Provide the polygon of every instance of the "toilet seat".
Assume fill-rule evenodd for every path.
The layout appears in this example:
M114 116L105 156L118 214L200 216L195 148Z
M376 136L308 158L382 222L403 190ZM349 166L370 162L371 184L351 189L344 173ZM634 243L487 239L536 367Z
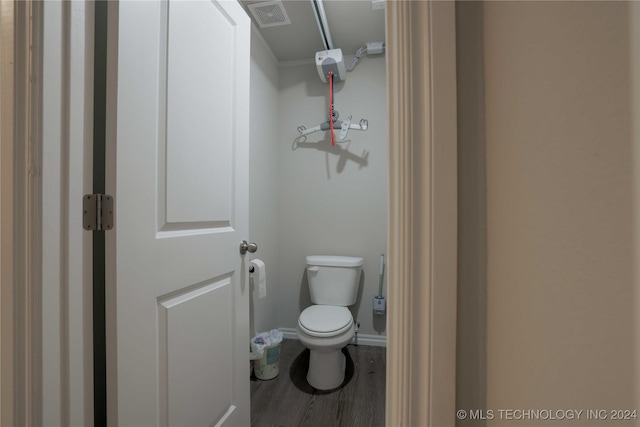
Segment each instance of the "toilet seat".
M301 330L308 335L316 337L331 337L342 334L350 329L353 324L353 319L351 313L347 307L326 305L314 305L307 308L300 314L298 324Z

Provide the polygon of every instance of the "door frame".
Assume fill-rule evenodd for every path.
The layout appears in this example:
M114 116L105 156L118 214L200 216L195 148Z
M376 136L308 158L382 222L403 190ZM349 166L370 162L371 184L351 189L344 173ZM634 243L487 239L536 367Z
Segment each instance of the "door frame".
M386 3L387 74L389 113L390 179L388 309L386 400L386 425L455 426L456 305L457 283L457 133L456 86L455 1L391 1Z
M0 391L3 398L0 403L0 425L14 425L15 399L14 386L17 367L14 358L14 313L19 310L14 301L14 255L16 247L21 243L14 240L14 227L16 220L14 213L14 195L16 191L14 183L14 170L16 166L14 151L15 130L14 119L15 111L17 107L14 102L14 43L16 28L14 9L16 5L10 1L3 0L0 4L0 167L0 360Z
M386 425L455 426L456 220L456 96L455 73L455 5L453 1L391 1L386 4L386 22L389 116L390 156L389 287L386 412ZM18 384L38 384L43 374L33 362L24 364L14 358L14 346L25 348L27 360L37 360L39 348L29 344L34 336L42 340L41 325L32 324L34 335L26 338L12 319L41 312L42 305L37 292L30 293L23 305L12 298L19 285L16 268L22 265L32 277L37 277L41 263L36 259L40 255L30 233L15 236L13 231L23 218L36 218L39 224L43 214L36 207L23 203L16 205L14 196L29 194L28 200L41 200L42 188L15 188L14 178L27 179L29 171L17 157L5 154L21 148L13 126L6 126L7 114L30 115L15 100L8 103L3 95L2 157L0 163L0 225L2 274L0 278L0 335L1 341L0 388L4 397L0 406L0 419L3 425L12 425L17 418L34 415L30 424L36 425L42 402L34 393L14 393ZM0 4L3 33L1 49L3 71L0 76L0 89L14 88L13 73L5 72L8 41L7 35L16 36L15 26L7 26L15 2L3 0ZM83 345L75 345L70 351L59 354L61 364L68 366L69 358L81 359L87 356ZM63 48L77 47L71 37L64 37ZM86 20L81 36L91 32L90 20ZM26 44L17 44L15 53L28 52ZM33 148L42 150L42 138L35 138ZM79 412L91 412L88 398ZM82 297L61 304L84 304ZM90 339L85 331L82 339Z
M91 3L80 0L53 2L0 0L0 17L2 21L0 86L2 91L0 181L0 259L2 267L0 282L0 384L1 392L0 425L89 425L93 417L91 379L91 335L86 332L91 326L91 313L86 304L88 294L84 285L90 276L91 263L86 264L85 250L88 240L81 227L82 213L79 204L88 181L83 174L86 164L85 156L91 123L87 118L85 106L90 104L91 94L84 85L93 68L87 60L92 48Z
M40 166L41 153L40 136L40 83L28 77L38 74L41 66L40 43L35 42L41 37L41 8L39 3L31 0L16 2L2 0L0 4L0 18L2 30L0 37L0 91L1 95L0 118L1 137L0 174L0 271L0 383L3 398L0 407L0 425L31 425L40 423L37 408L41 405L40 384L41 373L39 313L40 299L41 220L42 216ZM28 48L33 41L33 49Z

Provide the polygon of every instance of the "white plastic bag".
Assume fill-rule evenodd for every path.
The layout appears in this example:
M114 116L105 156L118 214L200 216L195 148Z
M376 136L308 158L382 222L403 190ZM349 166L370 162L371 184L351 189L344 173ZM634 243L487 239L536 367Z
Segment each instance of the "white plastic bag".
M251 345L250 360L256 360L262 358L266 347L280 343L283 339L283 335L280 331L276 329L272 329L272 330L265 332L260 333L251 339Z

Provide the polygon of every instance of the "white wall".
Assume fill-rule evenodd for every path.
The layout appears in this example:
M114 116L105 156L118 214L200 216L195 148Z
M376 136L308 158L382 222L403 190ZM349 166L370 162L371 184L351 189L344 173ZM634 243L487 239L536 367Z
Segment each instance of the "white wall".
M278 217L280 268L280 288L279 327L296 328L299 312L310 304L305 274L305 255L326 254L361 256L365 260L363 279L358 302L353 308L354 317L361 322L360 334L377 337L385 334L386 316L373 316L371 300L378 291L380 254L387 251L388 181L388 140L385 57L365 57L344 82L336 84L334 105L343 119L352 114L356 123L362 118L369 119L369 129L365 132L350 130L346 142L331 147L329 132L319 132L309 135L306 141L296 141L298 125L312 127L327 119L328 109L328 85L320 81L314 63L280 67L279 136L278 152L280 173L279 181Z
M252 297L252 334L274 328L295 329L300 311L310 304L307 284L304 278L306 254L327 254L362 256L365 262L358 302L352 311L361 324L359 333L384 344L386 316L372 316L371 298L379 291L379 255L387 252L388 189L388 141L385 56L364 57L354 72L349 74L346 82L335 84L335 106L343 119L351 114L356 123L362 118L369 119L369 129L365 132L350 130L346 141L332 149L328 133L318 132L295 144L298 125L314 126L327 119L328 107L328 85L321 82L313 64L279 64L257 30L252 28L251 74L250 211L250 240L258 244L259 249L251 258L260 258L265 262L267 270L267 298ZM386 278L383 292L386 294Z
M279 96L278 85L278 62L254 26L252 30L251 47L251 64L250 157L249 161L250 197L250 241L257 243L258 251L254 254L250 254L250 259L259 258L265 262L267 273L267 297L260 300L252 293L251 304L252 327L251 334L280 327L278 315L279 305L279 232L277 227L279 207L276 201L278 192L279 166L278 109L273 107L278 103Z
M476 119L484 120L486 151L486 248L480 247L466 261L486 259L486 336L486 355L465 355L466 372L478 372L478 366L484 362L486 381L486 408L494 410L495 419L486 422L487 426L590 425L636 424L611 419L609 411L607 420L567 420L563 421L511 420L501 417L498 409L637 409L639 377L638 340L639 293L637 269L638 191L638 131L637 98L637 46L638 11L629 2L485 2L479 27L466 30L483 32L479 63L484 62L484 88L472 88L466 95L485 98L478 106ZM458 394L459 404L481 403L485 397ZM482 190L461 192L461 197L483 195ZM472 130L483 132L483 125L467 121ZM483 379L467 378L464 383L482 385ZM477 280L461 274L461 280ZM476 230L481 242L483 230Z
M638 280L640 133L640 102L638 33L640 26L640 8L633 2L458 2L458 19L459 109L460 195L459 308L457 403L459 409L493 409L494 420L458 420L460 426L612 425L621 421L611 420L611 409L637 409L640 369L638 364L640 303ZM580 421L505 419L498 409L527 409L584 410ZM606 409L607 420L586 419L588 409Z

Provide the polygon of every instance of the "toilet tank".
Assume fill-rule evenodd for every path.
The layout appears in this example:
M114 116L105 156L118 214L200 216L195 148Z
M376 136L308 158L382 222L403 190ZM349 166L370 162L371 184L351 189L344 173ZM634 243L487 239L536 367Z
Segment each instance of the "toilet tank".
M315 304L343 306L348 306L353 305L356 301L360 279L360 275L363 262L363 258L357 257L333 256L306 256L307 272L311 301Z

